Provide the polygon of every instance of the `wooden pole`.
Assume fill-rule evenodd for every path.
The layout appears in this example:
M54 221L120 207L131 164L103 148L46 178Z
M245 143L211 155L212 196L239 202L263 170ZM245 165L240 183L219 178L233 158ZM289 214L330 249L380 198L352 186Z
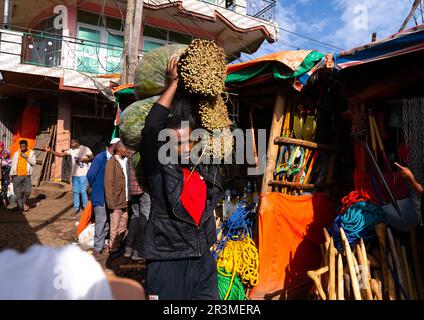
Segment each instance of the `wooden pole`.
M417 287L417 291L418 297L416 298L423 300L424 298L424 290L422 272L422 268L419 254L417 236L417 232L415 227L411 232L410 236L410 240L413 259L414 272L415 276L415 280Z
M406 284L405 278L405 274L402 271L400 258L399 253L396 248L396 247L392 232L391 231L389 227L387 230L387 234L389 242L390 249L391 249L395 267L396 267L397 273L398 278L401 286L406 289L405 283ZM403 301L407 298L402 293L400 290L401 294L400 296Z
M129 83L134 83L135 73L138 61L138 53L140 45L140 38L142 26L143 4L144 0L136 0L136 3L134 13L134 22L132 38L132 42L130 50L129 60L129 65L127 81Z
M329 251L329 283L328 288L329 300L335 300L337 299L336 290L336 252L334 245L334 241L332 237L330 238Z
M274 143L274 139L281 135L282 126L284 118L284 114L287 102L285 95L287 90L285 90L278 93L276 97L273 116L268 145L266 167L265 172L263 178L262 189L262 193L271 191L272 189L269 185L269 181L273 179L273 174L276 164L278 153L279 146Z
M337 263L337 300L345 300L344 293L344 273L343 268L342 255L340 254L338 254Z
M355 300L362 300L358 280L356 274L355 265L353 255L351 250L350 245L347 239L344 231L343 228L340 228L340 232L343 244L345 249L347 261L347 265L348 265L351 283L353 294Z
M130 60L130 51L132 36L133 22L135 7L135 0L127 0L126 14L124 34L124 47L122 63L121 82L122 85L128 83L128 73L129 69L128 68Z
M364 296L366 300L373 300L373 298L369 280L370 280L368 272L368 268L366 260L366 256L364 257L361 246L360 244L356 245L356 251L358 259L358 263L360 267L359 274L361 278L362 290L363 296Z

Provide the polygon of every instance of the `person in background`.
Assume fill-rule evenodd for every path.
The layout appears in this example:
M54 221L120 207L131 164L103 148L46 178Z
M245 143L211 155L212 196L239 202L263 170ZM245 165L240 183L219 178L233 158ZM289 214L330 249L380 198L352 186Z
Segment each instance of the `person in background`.
M115 154L106 164L104 181L106 204L110 214L110 244L109 242L110 256L112 259L118 257L122 254L121 249L121 243L126 233L128 220L127 203L129 199L129 191L128 185L129 181L127 171L126 148L122 142L117 142L115 149Z
M105 246L105 240L109 230L108 217L105 202L105 191L104 180L106 163L115 153L115 144L121 140L119 138L115 138L110 141L109 146L102 152L96 155L87 173L87 179L91 187L91 202L93 207L95 219L94 249L93 256L97 259L99 259Z
M65 157L71 154L72 160L72 169L71 173L72 181L72 185L74 196L74 206L73 215L79 214L80 208L80 197L81 195L83 209L86 207L88 199L87 192L87 180L86 176L88 171L89 165L93 158L93 155L90 149L86 146L81 145L78 139L72 138L70 142L71 149L61 152L57 152L48 147L46 149L47 152L50 152L54 155L58 157Z
M10 174L12 178L13 186L16 199L19 210L27 212L29 209L28 200L31 193L32 186L31 181L31 177L33 170L33 168L36 164L36 157L35 152L28 148L28 142L25 140L21 140L19 143L20 147L20 151L16 151L12 159Z
M12 161L10 158L10 151L5 149L4 148L0 157L1 179L1 185L0 198L2 202L3 208L7 208L8 204L7 197L8 188L10 181L10 173L11 169Z
M424 194L424 189L422 185L416 179L414 175L410 169L406 167L404 167L399 164L395 162L394 164L397 166L401 174L411 186L416 194L420 197L422 198L423 192Z
M131 216L128 229L128 234L126 242L126 247L124 255L126 257L130 257L135 261L145 260L141 257L140 253L143 240L144 230L146 223L149 218L150 208L150 195L142 189L137 178L136 170L134 167L132 162L135 151L127 147L128 167L130 198Z
M105 273L99 263L89 254L77 247L70 245L59 248L37 245L33 245L22 253L9 249L0 252L0 300L145 300L144 288L134 280Z

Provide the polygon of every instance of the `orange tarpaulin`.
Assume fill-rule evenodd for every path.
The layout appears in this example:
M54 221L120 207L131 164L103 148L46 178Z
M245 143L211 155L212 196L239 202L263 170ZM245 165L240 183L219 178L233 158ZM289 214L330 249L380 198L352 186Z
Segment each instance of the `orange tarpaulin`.
M26 106L23 111L21 116L19 118L14 131L13 142L10 148L12 158L13 154L19 149L19 140L27 140L29 149L33 149L35 146L35 141L37 133L39 128L40 118L40 106Z
M276 61L280 62L288 67L293 71L297 70L302 63L305 59L313 50L298 50L296 51L282 51L263 56L257 59L251 60L243 63L233 64L227 66L227 72L228 74L239 71L239 70L247 68L261 62L267 62Z
M306 271L319 269L322 257L320 246L324 241L323 228L330 226L336 214L337 203L326 195L322 193L318 193L311 196L292 196L274 192L262 195L259 215L259 282L250 295L250 299L304 299L313 284L306 275Z
M77 229L77 236L79 236L82 231L92 223L94 222L93 211L93 209L91 201L88 201L86 206L81 216Z

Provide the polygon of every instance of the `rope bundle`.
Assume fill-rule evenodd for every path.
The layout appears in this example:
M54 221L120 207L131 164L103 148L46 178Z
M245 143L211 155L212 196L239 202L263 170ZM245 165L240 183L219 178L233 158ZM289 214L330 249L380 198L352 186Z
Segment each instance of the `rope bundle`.
M335 246L340 252L343 251L343 246L339 231L342 227L344 230L348 241L351 246L358 243L361 238L368 239L375 236L375 226L381 222L385 223L385 214L383 210L370 202L361 201L352 204L346 211L345 213L336 217L329 231L331 236L334 238Z
M214 252L215 259L225 247L229 240L239 240L244 238L248 236L252 237L253 220L255 213L255 205L249 205L245 202L240 202L237 206L236 210L229 219L223 222L217 232L217 234L219 239ZM222 235L219 237L220 233Z
M243 285L250 286L256 286L258 282L258 272L259 258L258 251L252 239L253 218L255 213L255 205L249 205L245 202L240 202L237 206L235 213L227 220L223 222L217 232L219 240L218 240L214 251L214 255L217 260L218 280L220 299L225 300L243 300L247 299Z
M246 285L255 286L258 284L258 272L259 258L258 251L252 239L248 236L242 240L236 241L230 240L219 256L217 262L218 274L223 278L227 278L223 283L218 284L224 288L224 284L228 283L227 291L223 299L227 300L233 290L238 291L236 283L236 290L233 285L236 277L240 277L242 284ZM229 284L228 282L228 278L230 278ZM234 291L232 295L234 295Z

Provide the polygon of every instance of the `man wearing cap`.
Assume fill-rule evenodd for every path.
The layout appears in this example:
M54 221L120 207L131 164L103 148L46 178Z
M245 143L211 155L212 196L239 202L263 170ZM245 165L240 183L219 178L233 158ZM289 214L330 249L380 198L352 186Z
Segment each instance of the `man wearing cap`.
M91 193L91 200L94 211L95 219L94 251L92 255L98 260L105 246L105 240L109 230L109 226L107 216L107 212L105 204L104 179L106 163L115 153L115 144L121 140L119 138L115 138L110 141L109 146L95 157L87 174L87 178L92 190Z

